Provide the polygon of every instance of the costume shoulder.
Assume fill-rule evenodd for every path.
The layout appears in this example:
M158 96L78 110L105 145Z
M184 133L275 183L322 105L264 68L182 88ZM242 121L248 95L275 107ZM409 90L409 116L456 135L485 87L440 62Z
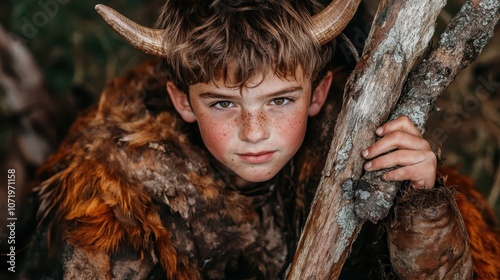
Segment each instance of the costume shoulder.
M225 269L223 261L212 265L208 256L226 247L237 253L256 242L256 230L253 225L258 218L256 213L248 210L251 201L245 197L225 189L221 181L217 179L209 163L207 152L199 145L192 145L192 128L182 121L172 108L165 89L166 82L158 62L154 61L143 65L123 78L110 82L104 90L98 105L84 114L77 120L60 149L40 170L41 183L37 189L40 204L38 213L40 222L37 236L46 246L36 246L41 250L45 250L56 259L46 261L66 273L85 273L80 266L69 263L95 263L96 259L106 260L90 270L116 274L113 264L129 260L145 260L135 273L139 275L158 266L170 278L197 279L201 277L199 263L206 260L205 272L216 278ZM39 263L30 265L28 260L27 269L32 271L44 266ZM263 261L277 262L262 254ZM230 258L221 254L220 258Z
M109 261L112 255L124 248L136 250L141 258L158 261L172 273L196 278L196 273L181 254L175 254L176 249L169 238L171 234L162 223L158 206L153 195L156 185L162 184L162 190L170 192L170 210L178 216L190 215L187 199L179 193L188 191L177 187L186 185L186 178L183 174L198 173L202 167L201 151L188 150L182 145L186 140L186 135L181 133L179 119L169 110L164 88L165 80L154 62L143 65L123 78L113 80L104 89L99 104L82 115L74 124L58 152L49 158L40 171L41 182L37 189L40 204L38 214L41 225L39 230L47 239L49 255L59 258L71 257L82 260L96 253ZM183 164L184 158L191 158L190 164ZM168 254L169 257L159 258L157 254ZM158 250L151 250L153 241ZM69 261L59 266L65 268Z

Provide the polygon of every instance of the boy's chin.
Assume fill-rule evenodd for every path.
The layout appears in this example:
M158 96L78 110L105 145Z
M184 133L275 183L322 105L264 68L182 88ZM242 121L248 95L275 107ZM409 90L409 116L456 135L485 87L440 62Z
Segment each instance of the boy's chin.
M265 182L270 180L278 173L276 172L266 172L262 174L240 174L236 173L237 177L236 182L235 182L237 186L242 187L250 186L254 184Z

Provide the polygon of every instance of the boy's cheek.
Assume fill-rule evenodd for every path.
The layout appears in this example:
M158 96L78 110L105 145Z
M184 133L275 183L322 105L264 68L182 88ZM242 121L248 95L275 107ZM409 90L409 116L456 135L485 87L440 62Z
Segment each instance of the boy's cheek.
M211 124L208 124L204 122L199 122L201 135L204 142L206 146L214 147L226 144L229 142L230 136L231 134L226 128Z
M236 132L233 127L226 123L215 122L214 120L201 118L197 120L203 142L211 154L216 158L220 160L230 149L234 143L234 139L233 138Z
M281 134L283 138L289 142L294 143L296 147L296 145L301 145L304 139L306 133L307 127L307 114L298 114L297 117L289 119L288 121L281 124L276 127L276 132ZM278 120L278 124L279 122L281 120Z

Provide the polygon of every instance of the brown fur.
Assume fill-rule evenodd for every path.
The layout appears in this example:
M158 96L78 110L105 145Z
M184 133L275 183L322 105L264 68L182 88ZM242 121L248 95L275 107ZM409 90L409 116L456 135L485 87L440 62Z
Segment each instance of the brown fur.
M445 176L447 185L455 186L456 190L456 201L460 211L470 240L470 248L474 266L475 279L500 279L500 229L494 214L488 203L475 187L473 182L470 178L460 175L456 169L442 167L439 171Z
M115 139L121 134L127 137L125 143L129 141L128 147L135 151L142 149L147 143L176 137L168 128L162 130L151 124L155 121L176 126L171 116L163 115L156 118L147 115L143 107L136 103L141 100L127 95L127 91L134 90L140 85L134 84L141 79L129 76L128 78L113 82L105 93L97 111L91 111L76 123L62 149L42 168L42 172L52 173L54 167L65 166L39 187L42 202L39 212L45 218L51 211L55 218L51 236L58 236L62 230L64 239L71 245L91 252L102 251L106 254L117 252L118 248L125 243L131 246L143 256L150 254L151 246L150 242L154 242L158 259L170 278L195 279L200 277L193 264L189 264L186 257L179 255L171 240L171 234L163 225L157 208L149 196L145 195L146 191L139 178L122 173L128 168L126 156L120 148L125 139ZM145 79L153 73L150 65L139 69L137 75ZM137 130L141 127L141 132L126 134ZM142 108L138 115L135 109Z

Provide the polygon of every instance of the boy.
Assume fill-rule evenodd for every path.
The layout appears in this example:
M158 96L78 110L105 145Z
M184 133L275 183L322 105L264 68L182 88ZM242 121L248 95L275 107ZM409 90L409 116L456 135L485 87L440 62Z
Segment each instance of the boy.
M32 243L31 256L23 276L80 279L122 278L131 279L167 278L172 279L274 279L282 277L291 259L324 163L334 117L339 104L326 99L338 99L338 91L329 95L335 75L329 65L333 50L331 39L312 16L322 9L315 1L204 1L168 0L163 10L157 31L136 26L100 5L97 10L131 43L145 51L165 58L166 78L151 64L147 64L125 78L111 83L104 91L98 106L77 121L61 149L41 170L41 183L38 189L40 225ZM384 175L386 180L408 180L414 189L431 190L435 187L436 159L427 142L407 118L403 117L382 125L376 132L382 138L364 151L363 156L368 159L364 169L371 170L400 166ZM454 242L462 249L458 258L450 258L443 267L452 271L459 264L470 264L466 236ZM334 28L344 28L342 22Z

